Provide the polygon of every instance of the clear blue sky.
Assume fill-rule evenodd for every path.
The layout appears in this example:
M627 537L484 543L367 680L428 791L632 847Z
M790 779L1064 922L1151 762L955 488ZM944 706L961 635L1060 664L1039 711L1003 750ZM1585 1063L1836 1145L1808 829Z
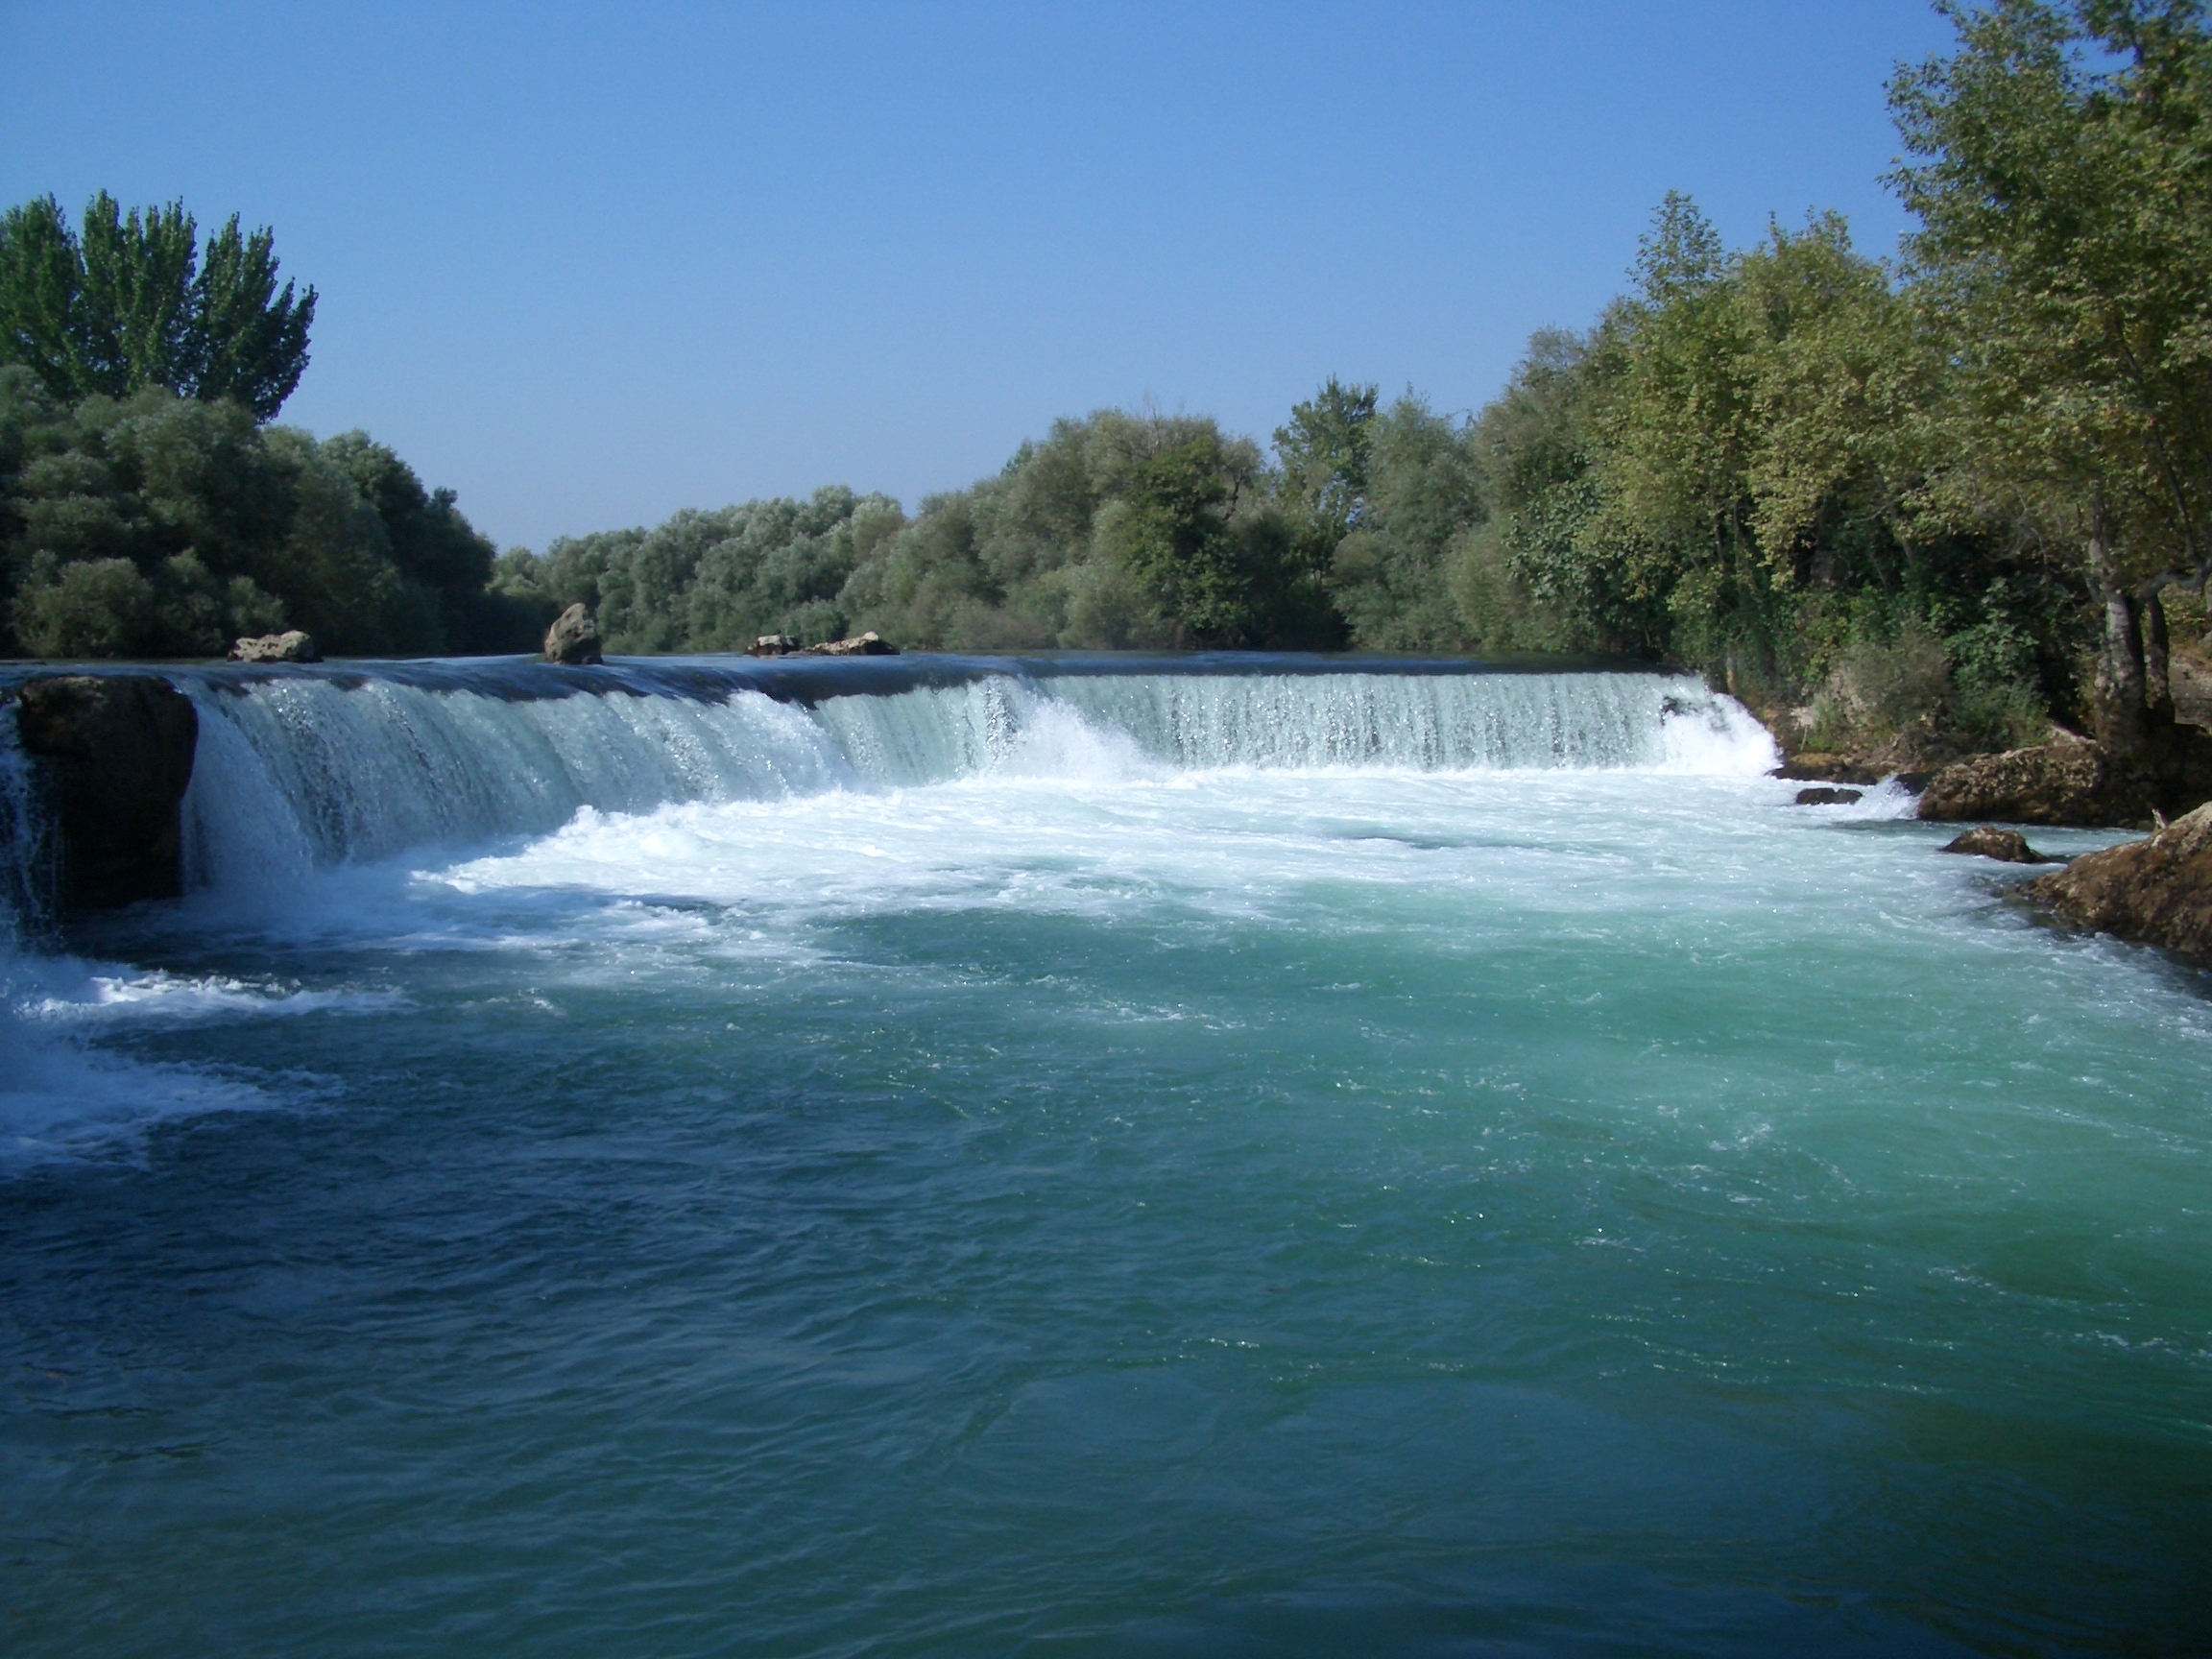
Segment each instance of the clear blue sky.
M1921 0L1680 0L1680 4L769 6L134 6L0 0L0 202L54 192L73 213L101 186L132 203L181 197L204 226L234 211L276 228L284 269L321 290L311 369L282 418L325 435L357 425L392 445L504 546L835 481L917 500L989 472L1057 415L1152 398L1262 439L1329 373L1423 391L1440 409L1474 410L1495 394L1535 326L1586 324L1620 284L1650 210L1669 188L1690 191L1736 244L1818 205L1845 210L1865 249L1890 252L1905 222L1878 180L1896 152L1882 87L1894 63L1944 48L1950 33Z

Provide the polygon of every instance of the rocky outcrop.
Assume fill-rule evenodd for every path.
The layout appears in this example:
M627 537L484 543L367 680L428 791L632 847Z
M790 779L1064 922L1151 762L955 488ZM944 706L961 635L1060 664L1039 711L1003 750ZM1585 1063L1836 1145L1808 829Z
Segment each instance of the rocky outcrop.
M779 633L757 637L745 654L758 659L790 656L824 656L836 657L899 655L899 648L881 639L874 631L848 638L802 647L790 636Z
M807 647L795 654L832 657L899 655L898 648L884 640L875 632L871 631L855 637Z
M2134 778L2114 768L2100 745L2065 733L2044 745L1963 759L1942 768L1930 781L1917 807L1920 819L1950 822L1987 820L2084 827L2129 827L2150 822L2155 803L2151 780Z
M249 663L282 662L318 663L322 659L312 637L301 630L290 630L281 634L237 638L228 654L229 660Z
M2047 903L2066 922L2165 948L2200 965L2212 966L2212 802L2167 825L2151 837L2076 858L2065 868L2030 882L2024 892Z
M2034 851L2019 831L1988 826L1982 826L1964 832L1939 849L1941 853L1982 856L2008 863L2034 864L2056 863L2063 860Z
M190 700L164 680L143 675L70 675L35 677L21 687L14 709L20 739L51 790L60 846L62 902L69 909L97 908L177 895L181 887L180 805L192 775L198 718Z
M565 665L595 665L603 661L599 634L595 622L584 604L579 602L568 607L553 622L545 637L542 652L547 662Z
M2167 683L2176 723L2201 728L2212 728L2212 665L2177 651L2170 659Z
M1800 805L1847 805L1859 803L1863 798L1863 792L1857 788L1813 787L1797 791L1793 804Z

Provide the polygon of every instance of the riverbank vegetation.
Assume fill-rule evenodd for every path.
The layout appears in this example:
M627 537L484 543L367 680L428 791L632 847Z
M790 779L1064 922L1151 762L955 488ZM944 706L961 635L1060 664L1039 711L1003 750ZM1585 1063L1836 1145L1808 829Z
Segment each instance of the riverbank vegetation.
M1540 331L1499 397L1472 418L1332 377L1261 445L1204 417L1108 410L1058 421L993 476L918 506L832 487L500 556L391 453L356 433L324 443L262 424L282 396L245 397L204 366L218 289L271 340L297 325L300 362L315 296L276 295L267 239L222 238L224 266L261 274L210 283L177 256L179 210L122 219L103 197L75 241L81 308L144 289L169 308L122 305L111 327L27 327L22 271L55 268L58 214L18 209L0 243L9 370L0 370L0 544L17 646L85 654L207 649L225 633L305 625L335 651L516 649L565 605L590 606L610 652L720 651L779 632L808 643L872 628L910 648L971 650L1144 647L1617 652L1694 665L1759 706L1804 745L1925 760L2037 739L2053 720L2089 728L2117 752L2156 748L2172 726L2168 654L2201 634L2212 505L2212 42L2199 0L2009 0L1951 7L1957 50L1899 75L1888 91L1907 156L1891 180L1918 224L1894 261L1870 256L1831 213L1731 250L1686 197L1659 206L1624 293L1586 326ZM143 284L95 277L136 244Z
M270 424L304 372L317 294L282 284L269 229L243 233L235 217L204 242L180 204L126 212L102 192L73 228L51 197L16 207L0 219L0 645L43 658L219 655L235 636L302 626L333 651L373 655L514 649L530 643L533 619L488 590L493 549L458 513L450 491L428 491L395 452L355 431L325 441Z

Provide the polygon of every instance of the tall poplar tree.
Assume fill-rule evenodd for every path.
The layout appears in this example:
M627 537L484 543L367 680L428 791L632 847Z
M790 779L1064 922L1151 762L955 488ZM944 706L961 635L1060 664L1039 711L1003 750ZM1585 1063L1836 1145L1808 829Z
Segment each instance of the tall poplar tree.
M20 205L0 216L0 361L27 365L55 397L72 402L97 393L118 397L152 385L203 400L237 399L259 421L272 420L295 388L308 361L307 346L317 295L311 286L301 295L289 280L278 290L273 232L267 227L244 233L235 214L201 247L194 220L179 203L128 211L103 191L87 206L75 231L51 195Z

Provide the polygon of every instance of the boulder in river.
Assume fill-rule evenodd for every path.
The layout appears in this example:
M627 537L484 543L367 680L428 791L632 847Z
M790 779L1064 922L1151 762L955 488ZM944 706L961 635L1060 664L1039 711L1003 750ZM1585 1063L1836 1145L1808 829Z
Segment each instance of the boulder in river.
M542 654L548 662L566 665L594 665L603 661L599 634L592 616L582 602L570 606L556 618L545 636Z
M2048 743L2000 754L1974 757L1943 767L1929 781L1916 811L1921 820L1951 821L1995 820L2044 825L2124 826L2149 822L2152 805L2147 787L2116 776L2104 750L2092 741L2063 733Z
M21 744L51 786L61 855L62 902L70 909L97 908L177 895L181 889L180 804L192 775L198 730L196 710L187 696L154 675L41 675L23 684L14 709Z
M1793 804L1802 805L1844 805L1855 804L1863 799L1863 791L1855 788L1839 787L1810 787L1797 791Z
M273 662L319 662L321 658L313 637L301 630L290 630L279 634L257 637L243 637L236 639L228 654L229 660L251 663Z
M2067 867L2028 883L2025 893L2049 904L2066 922L2168 949L2200 965L2212 966L2212 803L2205 804L2145 839L2077 857Z
M746 654L757 658L777 657L792 654L799 649L795 640L788 635L777 633L757 637Z
M1941 853L1983 856L2008 863L2029 864L2056 863L2064 860L2035 852L2019 831L1989 826L1982 826L1965 831L1939 849Z

